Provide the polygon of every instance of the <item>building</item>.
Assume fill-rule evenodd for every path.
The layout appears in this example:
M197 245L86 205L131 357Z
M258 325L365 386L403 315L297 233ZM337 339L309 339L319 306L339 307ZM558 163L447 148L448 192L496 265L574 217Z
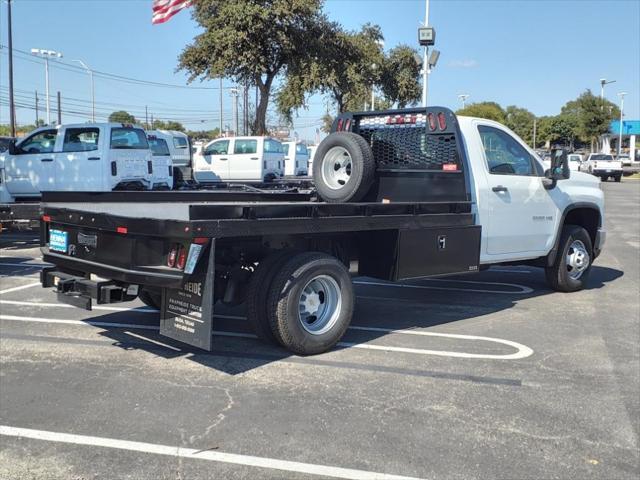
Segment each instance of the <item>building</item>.
M640 120L624 120L622 123L622 145L621 152L628 153L632 161L640 153L636 147L636 138L640 139ZM610 123L609 133L605 134L600 137L601 153L607 153L617 154L618 150L618 143L620 135L620 120L615 120Z

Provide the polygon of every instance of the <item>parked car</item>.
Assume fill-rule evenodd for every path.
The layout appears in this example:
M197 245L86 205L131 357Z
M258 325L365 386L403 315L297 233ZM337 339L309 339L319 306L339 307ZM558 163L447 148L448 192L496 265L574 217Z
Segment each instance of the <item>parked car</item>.
M153 157L153 177L154 189L172 189L176 178L175 174L176 170L172 163L172 159L171 152L166 139L147 132L147 137ZM165 185L162 184L164 180Z
M570 170L575 171L579 171L581 163L583 162L583 156L580 154L573 153L568 155L568 158Z
M292 141L282 143L285 161L285 165L284 172L285 176L306 176L308 173L308 168L309 154L305 144L293 141Z
M192 179L192 173L191 169L192 159L189 137L184 132L165 130L149 130L146 135L151 135L158 139L164 140L168 149L173 167L173 176L176 183Z
M617 182L621 182L622 172L622 165L619 160L615 160L613 156L609 154L595 153L591 153L587 158L587 160L581 164L580 171L589 173L596 176L600 177L602 181L605 181L612 177Z
M123 192L87 196L58 193L45 195L41 241L43 260L51 265L43 269L40 277L43 287L57 289L55 300L91 310L92 302L113 303L133 300L137 295L143 303L160 310L159 333L209 351L212 347L213 320L217 302L234 305L245 302L248 322L258 337L277 343L299 355L317 354L332 348L348 329L356 300L348 265L357 266L359 275L389 281L474 272L494 264L543 266L549 287L562 292L578 291L586 287L591 267L605 244L604 193L594 177L564 168L567 160L562 150L553 152L552 167L546 171L526 143L505 126L487 119L460 117L442 106L401 110L341 114L317 150L313 171L318 197L314 203L306 193L261 189L250 191L221 191L219 196L175 191L152 196ZM231 149L252 140L258 149L262 140L253 137L215 140L207 150L231 163ZM85 249L70 248L89 235L94 242ZM107 248L117 237L118 255ZM82 218L96 218L93 226ZM82 212L69 219L68 211Z
M234 137L217 139L208 143L204 148L202 155L195 157L193 172L194 177L197 182L269 182L281 178L284 173L284 155L282 151L282 144L277 140L270 137L258 136L251 137Z

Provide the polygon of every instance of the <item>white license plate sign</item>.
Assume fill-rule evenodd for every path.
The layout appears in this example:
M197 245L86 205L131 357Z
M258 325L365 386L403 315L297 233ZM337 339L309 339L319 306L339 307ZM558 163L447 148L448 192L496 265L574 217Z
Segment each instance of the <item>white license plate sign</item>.
M68 232L63 231L55 229L51 229L49 233L50 233L49 246L50 250L66 253L68 249Z

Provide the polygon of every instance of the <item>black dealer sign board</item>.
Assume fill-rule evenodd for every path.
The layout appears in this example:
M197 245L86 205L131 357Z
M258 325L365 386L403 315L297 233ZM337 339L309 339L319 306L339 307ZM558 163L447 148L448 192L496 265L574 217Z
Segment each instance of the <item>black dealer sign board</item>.
M160 328L160 334L187 344L210 351L211 347L213 324L213 299L214 263L213 244L202 255L193 274L188 276L180 289L163 288Z

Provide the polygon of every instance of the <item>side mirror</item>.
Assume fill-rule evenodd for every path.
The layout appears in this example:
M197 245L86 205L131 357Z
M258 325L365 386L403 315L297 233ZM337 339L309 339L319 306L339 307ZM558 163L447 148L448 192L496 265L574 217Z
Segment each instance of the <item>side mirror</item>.
M551 153L551 162L550 169L545 172L545 177L554 181L567 179L570 178L570 170L567 153L566 149L554 149Z
M11 139L8 144L7 149L7 150L10 155L14 155L16 154L18 149L17 150L16 143L16 139Z

